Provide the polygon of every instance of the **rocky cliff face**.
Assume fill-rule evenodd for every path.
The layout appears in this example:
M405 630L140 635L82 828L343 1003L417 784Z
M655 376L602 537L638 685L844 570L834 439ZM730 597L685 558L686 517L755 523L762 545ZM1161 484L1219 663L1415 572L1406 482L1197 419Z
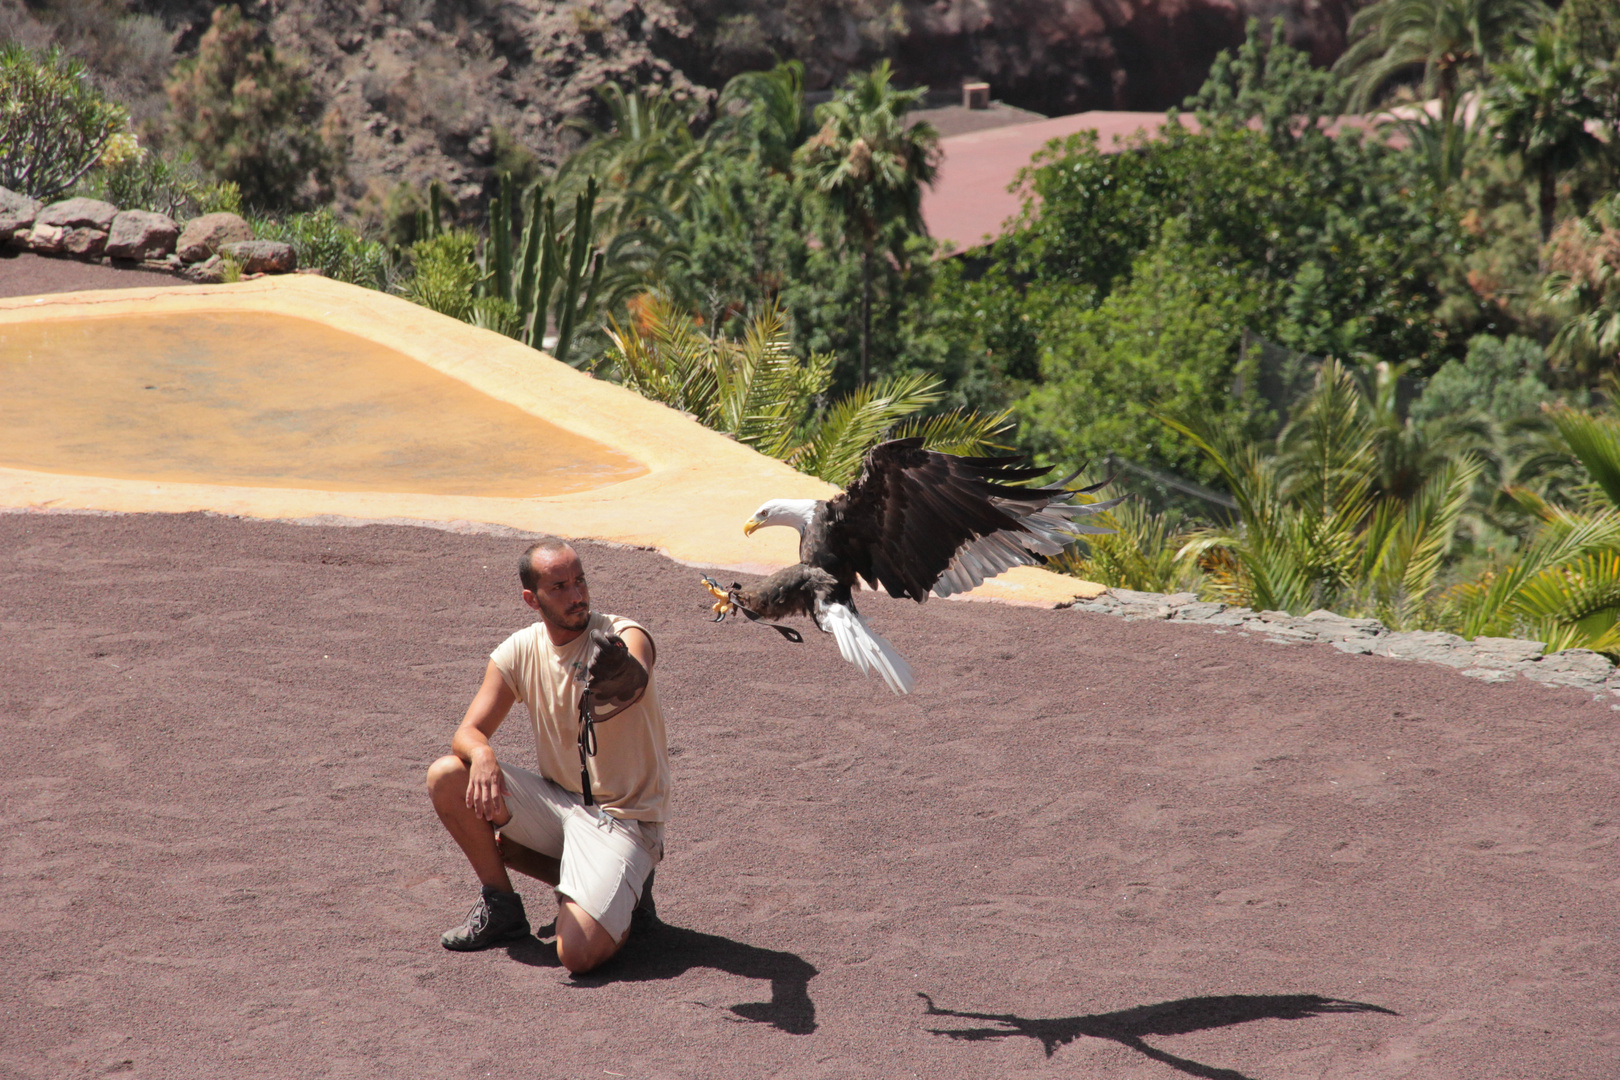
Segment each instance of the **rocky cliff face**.
M1090 109L1160 110L1177 104L1200 87L1218 51L1241 45L1248 18L1284 18L1290 44L1310 52L1319 64L1330 64L1344 49L1344 30L1354 5L1351 0L942 0L907 5L907 32L894 51L904 81L946 87L977 76L991 83L995 97L1052 116Z
M703 93L655 49L655 43L687 32L680 11L657 3L598 4L536 0L270 0L262 6L269 33L280 49L303 59L320 96L340 118L335 126L347 138L352 197L373 197L402 181L421 188L433 179L447 184L459 200L475 200L488 191L495 167L531 153L543 165L554 163L579 137L568 125L591 111L591 90L605 82L658 83L689 93Z
M393 186L441 180L463 201L487 194L496 166L531 153L545 166L579 139L568 123L593 113L592 89L607 81L656 83L702 98L737 72L791 57L804 61L811 89L834 88L848 72L889 56L901 83L950 91L966 79L986 79L998 99L1050 115L1096 108L1156 110L1177 103L1200 85L1216 52L1241 42L1247 17L1284 17L1290 40L1327 64L1342 51L1344 30L1353 0L794 0L241 0L245 12L265 27L281 54L301 59L329 116L327 127L348 143L348 205L379 199ZM111 45L137 37L161 51L165 29L176 54L192 52L217 3L213 0L126 0L124 16L107 0L58 0L43 8L0 0L0 35L106 53L101 77L113 87L130 64ZM151 112L160 107L163 58L153 55L142 69Z
M655 82L701 97L735 73L791 56L805 62L811 88L833 88L851 70L890 56L901 84L953 88L965 80L988 79L997 98L1050 116L1094 108L1157 110L1177 103L1200 86L1217 51L1241 44L1246 19L1284 17L1291 42L1328 64L1341 53L1352 0L943 0L884 5L871 0L760 3L737 0L377 0L271 0L269 25L278 42L311 58L322 92L340 112L352 137L354 169L370 183L443 179L466 198L486 186L505 132L549 163L577 138L565 124L592 111L591 90L607 80Z

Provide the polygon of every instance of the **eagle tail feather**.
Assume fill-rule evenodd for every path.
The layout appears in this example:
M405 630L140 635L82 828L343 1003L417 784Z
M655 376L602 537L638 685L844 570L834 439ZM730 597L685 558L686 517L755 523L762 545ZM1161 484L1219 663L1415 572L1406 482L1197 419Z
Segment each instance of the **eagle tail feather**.
M909 693L914 685L913 674L909 664L893 645L872 629L863 617L850 606L835 602L822 602L817 608L823 627L833 633L842 657L866 674L876 671L895 694Z

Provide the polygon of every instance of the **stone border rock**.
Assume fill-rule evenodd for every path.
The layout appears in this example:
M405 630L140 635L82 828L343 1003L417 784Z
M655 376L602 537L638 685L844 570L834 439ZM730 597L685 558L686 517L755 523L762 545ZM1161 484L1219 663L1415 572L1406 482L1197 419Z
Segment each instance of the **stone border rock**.
M222 253L243 262L244 277L295 272L298 266L294 249L284 242L255 240L250 225L238 215L224 212L201 215L181 225L166 215L140 210L122 210L106 202L75 197L46 205L0 186L0 242L43 255L67 257L114 267L129 267L173 273L196 283L220 283L225 275Z
M1198 600L1193 593L1163 594L1109 587L1095 599L1074 601L1072 610L1112 615L1128 620L1159 619L1262 635L1266 642L1284 645L1326 643L1345 653L1374 655L1439 664L1457 669L1466 676L1499 683L1521 676L1545 684L1591 691L1596 700L1614 702L1620 698L1620 672L1607 657L1589 650L1575 648L1544 655L1544 643L1506 638L1479 637L1471 641L1450 633L1434 631L1391 632L1376 619L1346 617L1322 610L1299 616Z

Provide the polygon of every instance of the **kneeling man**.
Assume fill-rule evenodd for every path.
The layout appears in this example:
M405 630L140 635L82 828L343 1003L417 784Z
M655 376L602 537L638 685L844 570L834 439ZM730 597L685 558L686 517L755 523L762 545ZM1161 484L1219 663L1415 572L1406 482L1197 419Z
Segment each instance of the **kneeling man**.
M548 538L531 546L519 560L523 600L541 619L508 637L492 654L483 682L453 738L450 753L428 769L428 786L435 810L482 882L482 895L464 923L441 936L446 949L476 950L528 936L529 923L506 870L509 865L555 884L558 904L556 923L558 958L573 974L588 971L611 957L623 944L654 867L661 860L669 775L664 724L652 675L656 650L648 631L628 618L592 612L584 570L576 553L563 541ZM527 705L535 736L539 772L498 762L488 739L519 700ZM599 722L582 735L581 698L588 688Z

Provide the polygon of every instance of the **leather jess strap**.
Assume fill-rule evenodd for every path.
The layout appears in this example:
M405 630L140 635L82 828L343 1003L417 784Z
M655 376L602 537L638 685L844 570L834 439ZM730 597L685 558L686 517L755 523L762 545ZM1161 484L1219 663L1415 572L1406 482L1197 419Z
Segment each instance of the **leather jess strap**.
M589 759L595 756L597 749L596 725L612 719L633 705L634 701L628 702L615 708L604 716L595 716L593 693L587 685L580 698L578 744L581 772L581 789L585 806L596 806L589 768Z

